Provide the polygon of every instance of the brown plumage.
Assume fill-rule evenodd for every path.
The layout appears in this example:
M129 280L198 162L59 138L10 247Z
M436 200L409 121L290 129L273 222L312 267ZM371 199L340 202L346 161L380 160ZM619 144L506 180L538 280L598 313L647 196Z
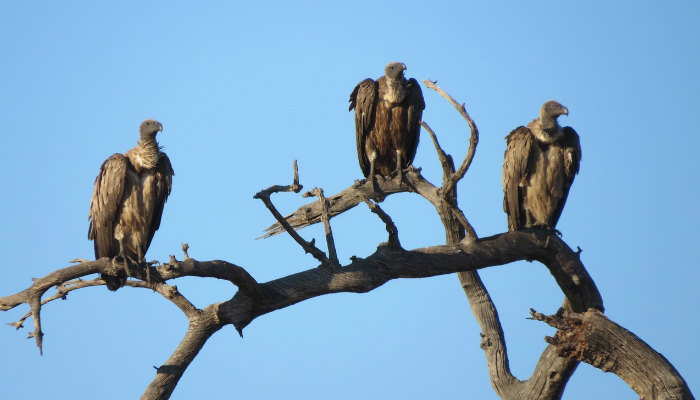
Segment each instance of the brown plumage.
M527 127L521 126L515 129L506 137L507 143L504 159L502 179L504 194L504 210L508 217L508 229L512 231L523 227L542 226L554 229L562 211L575 176L578 172L581 158L581 150L579 137L572 127L560 127L556 119L561 115L568 115L568 109L555 101L548 101L540 108L540 117L529 123Z
M356 140L359 163L365 177L372 178L375 173L386 177L396 170L402 177L402 169L406 168L413 162L419 139L421 115L425 105L420 85L415 79L405 79L403 71L407 69L405 64L393 62L385 67L385 75L376 80L366 79L360 82L351 93L349 110L355 109Z
M166 154L160 151L156 138L157 131L162 131L162 126L158 121L147 119L140 125L140 139L136 146L123 154L118 153L111 156L103 163L96 179L90 206L88 239L93 240L96 260L102 257L114 258L119 255L126 257L125 263L132 259L141 264L155 232L159 227L164 205L171 191L173 171L170 161ZM126 273L120 270L116 276L101 274L108 288L113 291L123 286L127 278ZM120 252L120 240L123 246Z

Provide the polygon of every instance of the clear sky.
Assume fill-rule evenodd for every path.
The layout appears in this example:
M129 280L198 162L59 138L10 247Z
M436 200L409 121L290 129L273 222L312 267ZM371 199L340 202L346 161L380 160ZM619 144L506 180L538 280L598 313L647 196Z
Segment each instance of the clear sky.
M146 257L165 261L188 241L191 256L201 260L223 259L243 266L260 282L282 277L317 265L287 236L255 240L274 219L253 194L269 185L291 183L292 161L297 158L304 188L322 187L330 196L361 178L355 150L353 116L347 110L349 93L361 79L381 76L387 61L404 61L408 77L433 80L467 106L482 135L473 165L459 187L459 203L481 237L507 231L500 180L505 134L535 117L542 102L554 98L569 108L571 115L560 120L579 132L584 153L581 168L558 226L569 246L583 248L582 260L602 293L608 316L635 333L670 360L700 396L700 154L700 4L696 1L477 2L471 1L335 2L7 1L0 3L0 129L4 151L0 163L0 296L12 294L76 257L93 258L87 218L93 182L102 161L135 145L140 121L155 117L165 125L159 137L177 172L162 223ZM477 326L455 275L427 279L393 281L368 294L339 294L313 299L254 320L241 339L230 325L214 335L184 375L172 398L408 399L449 398L493 399ZM186 319L172 304L150 291L126 288L114 293L98 286L69 294L68 299L43 307L44 357L22 331L0 326L0 398L126 399L139 396L185 333ZM526 319L530 307L553 314L564 297L543 265L523 262L487 269L482 274L502 317L513 371L520 379L528 378L553 328ZM416 195L402 194L388 198L383 205L397 224L404 248L444 244L444 232L432 207ZM365 208L358 207L332 221L341 260L371 254L386 235L383 224ZM436 131L444 148L460 161L467 150L468 127L446 101L425 87L426 108L423 117ZM563 399L638 398L619 378L582 364L568 385ZM173 282L199 307L229 299L236 291L230 284L192 278ZM424 134L414 163L433 183L440 183L440 167L429 139ZM280 194L273 198L283 212L290 212L306 202L299 195ZM2 324L17 320L27 309L23 307L0 314ZM305 238L324 242L319 226L300 231Z

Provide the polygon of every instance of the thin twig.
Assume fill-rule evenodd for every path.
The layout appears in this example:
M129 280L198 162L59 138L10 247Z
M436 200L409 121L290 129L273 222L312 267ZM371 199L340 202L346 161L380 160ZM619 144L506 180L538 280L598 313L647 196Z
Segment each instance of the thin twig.
M293 164L294 174L293 183L290 185L274 185L257 193L254 197L255 198L261 199L261 196L265 196L269 197L272 193L285 192L291 192L298 193L302 190L303 186L299 182L298 167L297 160L294 160Z
M279 212L271 201L269 196L273 193L288 191L298 193L302 187L298 181L298 172L296 160L294 161L294 181L292 185L283 186L279 185L274 185L255 194L254 197L262 201L278 222L299 245L303 248L305 252L310 254L320 262L322 267L329 270L333 270L332 263L321 250L314 245L314 241L308 242L302 238Z
M389 247L396 249L402 249L399 239L398 234L398 230L396 226L391 218L379 205L368 199L365 199L365 202L372 212L378 215L381 220L385 223L386 229L389 235L388 241L387 243Z
M57 286L57 293L41 301L41 306L42 306L54 300L59 299L65 300L68 293L75 290L85 287L104 285L104 281L100 278L98 278L93 280L87 281L80 279L74 281L66 282ZM9 324L17 329L23 328L23 323L28 317L32 315L31 310L17 321Z
M328 202L324 195L322 188L315 188L301 196L306 197L316 196L321 204L322 210L321 217L324 227L328 250L329 258L334 269L340 268L340 264L338 259L337 252L329 220L328 206Z
M425 121L421 121L420 123L423 127L430 135L438 155L439 160L442 166L443 172L443 182L444 184L455 171L454 163L452 157L448 154L442 149L434 132L431 128Z

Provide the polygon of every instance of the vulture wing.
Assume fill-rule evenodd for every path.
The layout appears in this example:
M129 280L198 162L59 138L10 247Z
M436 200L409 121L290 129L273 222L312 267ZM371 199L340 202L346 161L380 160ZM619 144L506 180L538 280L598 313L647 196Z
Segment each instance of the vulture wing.
M350 95L350 102L349 111L355 108L356 143L359 163L366 178L369 174L370 170L370 162L368 156L365 152L365 142L374 124L374 117L378 96L378 85L376 81L368 78L359 83Z
M155 232L159 229L162 215L165 203L171 191L172 185L172 177L174 174L169 158L165 153L160 153L154 174L154 190L151 191L152 195L151 201L153 201L154 209L147 237L147 241L144 246L144 255L149 247Z
M564 148L563 153L564 173L565 173L563 189L563 196L553 215L553 225L555 227L560 217L567 199L569 191L575 177L579 170L580 162L582 155L579 136L578 135L573 128L567 126L562 129L564 136L561 141L562 145Z
M404 168L411 165L415 156L419 140L420 130L420 124L423 110L425 109L425 103L419 83L413 77L406 82L407 95L405 100L408 111L408 116L407 131Z
M118 153L109 157L102 165L95 181L93 195L91 200L89 216L90 223L87 239L94 240L95 258L116 256L119 252L119 247L112 248L115 242L114 237L114 229L118 219L118 214L125 191L129 190L127 180L127 172L130 167L130 161L123 155Z
M521 215L522 209L521 204L520 184L527 174L527 166L533 140L533 135L529 129L522 125L515 129L506 137L507 143L507 147L505 152L502 176L502 181L504 193L504 202L503 206L508 218L508 227L511 232L524 225L525 215Z

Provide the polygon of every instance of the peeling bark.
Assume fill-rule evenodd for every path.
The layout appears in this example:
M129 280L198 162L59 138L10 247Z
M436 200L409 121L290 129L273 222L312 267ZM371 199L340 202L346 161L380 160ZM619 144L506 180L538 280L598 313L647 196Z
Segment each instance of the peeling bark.
M655 400L668 400L693 399L686 382L664 356L657 352L630 331L613 322L596 309L579 314L546 316L531 310L535 319L543 321L558 329L554 337L545 337L546 341L556 348L560 355L572 359L585 362L605 372L611 372L623 379L642 399Z

